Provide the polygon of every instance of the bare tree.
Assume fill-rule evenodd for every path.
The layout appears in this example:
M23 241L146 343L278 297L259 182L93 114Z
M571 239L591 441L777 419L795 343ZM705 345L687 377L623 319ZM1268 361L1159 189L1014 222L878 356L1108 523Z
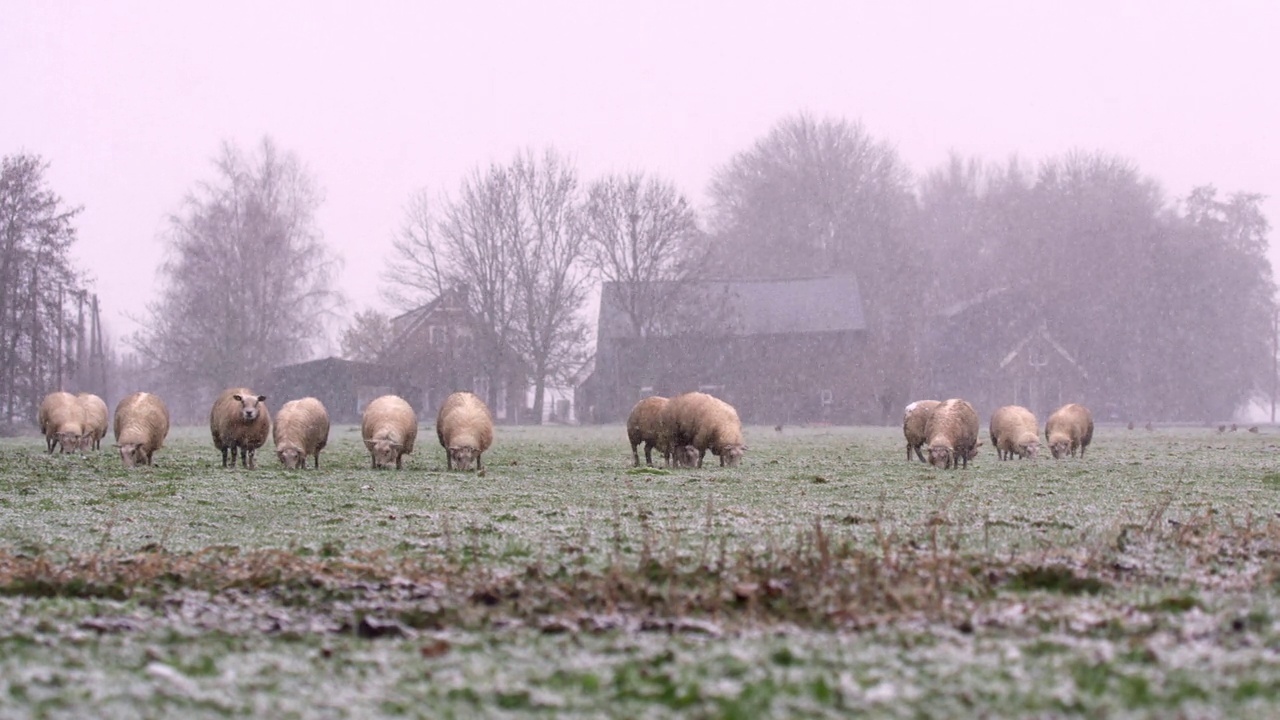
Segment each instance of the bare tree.
M68 252L78 236L73 221L82 208L68 206L47 185L44 175L49 165L38 156L22 154L4 157L0 167L0 421L10 422L33 417L40 398L51 389L56 389L73 359L63 351L78 331L64 298L82 291L83 279L71 263Z
M514 338L534 384L533 415L537 423L542 419L546 385L550 381L563 379L581 364L587 328L577 314L586 299L588 274L584 270L585 233L580 217L576 172L553 151L547 150L539 160L527 152L518 156L512 164L514 212L504 215L513 225L511 252L517 296L516 308L519 320Z
M694 282L706 263L709 245L698 225L696 214L687 198L670 183L638 173L605 177L589 186L582 217L586 227L588 263L601 283L612 283L612 300L630 320L635 336L643 338L662 333L670 334L684 329L681 314L685 308L701 304L693 301Z
M871 137L860 124L837 120L817 121L804 114L781 121L767 136L717 170L711 183L712 223L722 272L730 276L784 278L853 272L858 280L869 337L864 369L872 376L872 390L884 421L891 420L906 401L913 380L913 340L921 321L916 304L902 301L900 278L917 268L917 237L914 227L916 210L909 171L892 147ZM853 302L853 298L832 298L832 302ZM962 267L963 257L949 271Z
M342 333L340 340L341 355L346 359L365 362L377 362L391 340L391 327L390 320L386 314L370 309L356 313L351 323Z
M160 270L163 285L160 300L150 305L145 328L130 339L134 349L171 382L171 393L192 402L223 386L257 381L275 366L308 358L341 297L331 285L340 263L322 241L314 216L322 198L312 178L294 154L280 151L272 140L265 137L251 157L232 144L225 144L214 162L216 179L198 184L167 224L168 255Z
M527 376L534 384L534 419L540 421L545 384L567 374L579 362L585 328L576 315L586 297L585 276L580 267L584 241L577 208L578 198L576 172L552 150L538 158L523 152L508 165L492 165L485 171L477 170L464 180L456 197L443 199L440 213L433 212L425 192L411 199L385 275L390 284L386 297L405 307L415 307L454 288L465 288L490 404L495 404L503 382L516 375Z

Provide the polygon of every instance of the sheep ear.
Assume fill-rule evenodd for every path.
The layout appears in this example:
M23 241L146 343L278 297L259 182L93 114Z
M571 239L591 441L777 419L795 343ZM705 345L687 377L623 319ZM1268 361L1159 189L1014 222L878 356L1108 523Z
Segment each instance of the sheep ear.
M268 397L264 395L261 395L257 396L257 401L260 402L264 402L267 398Z

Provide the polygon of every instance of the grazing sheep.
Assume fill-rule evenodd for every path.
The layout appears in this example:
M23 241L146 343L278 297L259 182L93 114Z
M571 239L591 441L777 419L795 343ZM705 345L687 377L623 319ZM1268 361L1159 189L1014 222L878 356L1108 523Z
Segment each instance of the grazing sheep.
M734 467L738 465L744 452L748 449L743 440L740 421L736 411L730 404L705 393L689 392L670 399L661 416L664 429L671 434L669 443L677 465L686 463L701 468L707 449L719 457L721 466Z
M52 454L55 447L59 446L62 453L81 449L86 430L86 419L84 410L76 397L70 393L58 391L47 394L42 401L38 411L38 423L41 433L46 437L47 453Z
M152 465L152 454L162 446L170 427L169 413L163 400L156 395L144 392L136 392L124 398L117 404L114 415L114 435L124 467L131 468L141 464Z
M326 447L330 426L330 421L325 406L313 396L286 402L277 412L273 428L273 440L278 458L286 469L305 469L308 454L314 456L315 469L319 468L319 452Z
M442 405L438 413L436 429L439 442L446 451L447 468L451 470L470 470L473 459L477 470L483 470L482 455L492 444L494 431L492 416L486 404L477 395L464 391L451 394Z
M222 452L223 467L227 467L228 453L230 449L230 463L233 468L239 451L243 467L256 470L256 449L264 445L270 433L270 414L265 402L266 396L257 394L247 388L230 388L222 392L213 405L210 414L210 429L215 447Z
M81 450L100 450L100 442L109 430L108 408L102 398L94 394L82 392L76 396L85 413L85 424Z
M653 467L652 452L655 447L666 457L670 455L667 449L669 440L668 434L663 432L661 421L662 410L669 403L666 397L652 396L641 400L634 406L627 420L626 428L633 455L634 466L639 467L638 445L644 443L647 466Z
M412 453L418 429L417 416L410 404L401 397L393 395L384 395L370 402L365 408L362 419L362 436L365 446L371 454L372 469L390 468L393 463L396 469L402 469L402 456Z
M935 400L920 400L911 403L905 407L903 426L903 430L906 441L906 457L910 462L913 450L918 459L922 462L927 462L920 449L926 442L925 428L929 417L940 402Z
M989 427L991 441L997 452L1000 460L1012 459L1015 454L1021 459L1030 458L1034 459L1039 449L1038 432L1038 423L1033 413L1025 407L1013 405L998 408L991 416Z
M1080 457L1084 456L1085 450L1091 441L1094 426L1090 411L1082 405L1071 403L1056 410L1046 421L1045 434L1051 453L1055 459L1060 459L1069 455L1075 457L1078 449Z
M979 418L971 404L961 399L954 398L942 402L934 409L927 422L925 432L929 453L929 461L932 466L941 466L945 469L953 469L963 464L967 468L968 461L976 456L976 450L978 446Z

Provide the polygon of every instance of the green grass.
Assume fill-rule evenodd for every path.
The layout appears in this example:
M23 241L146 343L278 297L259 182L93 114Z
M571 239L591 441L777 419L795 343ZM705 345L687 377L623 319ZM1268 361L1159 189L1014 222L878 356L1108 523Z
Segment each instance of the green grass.
M1148 432L1101 426L1085 459L999 462L988 448L968 470L938 471L905 459L900 431L890 428L747 428L751 450L740 469L633 470L623 429L613 428L500 428L483 475L444 472L444 455L426 428L404 472L372 471L354 428L335 427L319 471L283 471L267 448L256 471L224 469L204 430L178 429L150 468L126 472L109 449L85 456L45 456L39 438L0 442L0 716L469 717L477 715L749 717L774 716L1175 716L1268 717L1280 710L1279 500L1276 436L1189 428Z

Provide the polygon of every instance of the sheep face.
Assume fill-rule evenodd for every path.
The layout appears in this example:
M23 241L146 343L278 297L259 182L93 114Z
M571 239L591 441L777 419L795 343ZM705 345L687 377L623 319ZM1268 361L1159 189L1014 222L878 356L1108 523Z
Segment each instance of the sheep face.
M1050 450L1054 459L1061 459L1069 455L1071 443L1068 439L1055 440L1050 445Z
M952 447L940 445L929 447L929 462L931 466L947 469L952 466L954 452Z
M467 471L472 469L472 464L479 455L477 448L469 446L452 446L447 449L453 470L460 470Z
M371 454L374 468L379 469L398 467L400 454L401 444L387 439L372 440Z
M285 447L277 450L277 457L286 469L292 470L297 469L304 469L306 465L306 454L301 448L293 447Z
M719 453L722 465L729 467L737 467L738 466L745 451L747 449L745 445L732 444L722 447Z
M72 451L80 451L92 445L92 433L87 434L83 434L75 432L60 432L56 434L57 441L61 446L61 452L66 453Z
M145 449L141 443L126 443L118 446L119 452L124 468L132 468L136 466L148 464Z
M1035 459L1040 447L1038 440L1034 441L1030 441L1019 445L1020 455L1026 458Z
M265 395L251 396L244 396L237 394L232 396L235 401L241 403L239 414L244 421L249 422L256 420L260 412L259 404L267 399Z

